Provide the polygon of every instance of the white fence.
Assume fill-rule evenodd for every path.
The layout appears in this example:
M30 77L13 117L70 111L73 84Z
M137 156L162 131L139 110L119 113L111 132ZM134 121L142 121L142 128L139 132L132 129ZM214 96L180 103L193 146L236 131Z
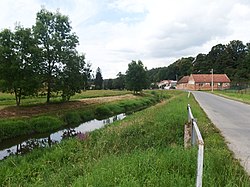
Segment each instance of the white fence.
M191 123L191 130L192 128L191 137L191 142L193 146L198 145L198 150L197 167L197 172L196 183L196 187L202 187L202 182L203 168L204 150L204 142L199 129L196 121L194 117L193 116L190 105L188 104L187 108L188 110L188 122Z

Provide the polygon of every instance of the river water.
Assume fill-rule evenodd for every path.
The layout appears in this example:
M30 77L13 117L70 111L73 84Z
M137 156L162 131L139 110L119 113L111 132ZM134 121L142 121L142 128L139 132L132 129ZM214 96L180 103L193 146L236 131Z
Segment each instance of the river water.
M48 133L28 136L24 136L4 141L0 144L0 160L1 160L11 155L22 155L33 150L35 148L39 148L51 146L54 144L58 143L63 139L68 137L77 136L80 138L84 138L87 132L90 132L94 130L99 129L118 120L121 120L127 116L123 113L106 119L100 120L95 119L81 124L77 127L71 128L69 127L59 131L52 133Z

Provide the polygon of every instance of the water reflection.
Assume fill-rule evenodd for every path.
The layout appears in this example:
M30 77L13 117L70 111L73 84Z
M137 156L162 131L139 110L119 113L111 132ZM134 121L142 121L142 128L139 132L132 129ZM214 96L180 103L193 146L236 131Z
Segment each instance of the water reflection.
M97 120L95 119L81 124L77 127L64 129L51 134L49 134L39 135L31 137L25 136L27 137L13 139L8 141L5 141L0 144L0 160L5 158L11 155L22 155L27 153L31 151L36 148L40 148L49 147L55 144L60 142L63 138L64 139L77 136L80 140L84 140L88 137L88 132L101 128L108 124L110 124L118 120L121 120L127 116L124 114L120 114L107 119L101 120Z

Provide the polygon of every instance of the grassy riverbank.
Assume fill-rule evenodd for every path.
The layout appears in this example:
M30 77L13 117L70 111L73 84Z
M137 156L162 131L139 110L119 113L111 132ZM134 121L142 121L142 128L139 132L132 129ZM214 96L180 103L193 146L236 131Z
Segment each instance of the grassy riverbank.
M224 97L232 99L238 101L243 102L249 104L250 104L250 89L246 90L242 90L240 91L234 90L222 90L214 91L213 93Z
M237 161L233 159L232 153L227 148L225 142L216 128L211 123L195 101L193 97L187 98L187 93L182 93L171 99L139 112L134 113L122 121L118 122L99 130L89 133L87 137L83 139L72 138L50 148L36 150L29 154L23 157L11 157L0 162L0 183L4 186L165 186L194 186L196 175L196 164L197 148L192 148L185 150L183 147L183 126L187 119L187 103L190 103L195 117L197 117L198 123L205 142L205 150L204 169L203 186L249 186L249 178Z
M154 104L158 102L163 98L160 97L171 97L171 94L167 94L161 95L156 92L147 92L149 93L131 99L123 100L116 101L102 104L95 104L87 106L84 105L80 108L72 108L69 110L59 110L55 112L49 114L47 113L36 116L28 117L30 116L8 119L10 118L2 119L0 121L0 142L6 139L15 137L23 135L38 133L50 132L66 126L75 125L92 119L97 118L97 119L121 113L127 112L131 112L145 108Z

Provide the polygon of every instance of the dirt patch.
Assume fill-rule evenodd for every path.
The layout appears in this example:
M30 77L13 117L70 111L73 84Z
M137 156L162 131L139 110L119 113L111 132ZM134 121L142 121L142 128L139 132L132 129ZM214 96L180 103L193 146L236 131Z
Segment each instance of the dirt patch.
M87 106L91 105L96 104L106 103L114 101L131 99L137 97L131 94L125 94L127 95L105 97L101 97L84 99L77 100L63 103L55 103L47 104L36 106L21 106L19 107L13 106L0 109L0 118L21 117L27 117L36 115L40 114L51 113L62 110L78 109Z

